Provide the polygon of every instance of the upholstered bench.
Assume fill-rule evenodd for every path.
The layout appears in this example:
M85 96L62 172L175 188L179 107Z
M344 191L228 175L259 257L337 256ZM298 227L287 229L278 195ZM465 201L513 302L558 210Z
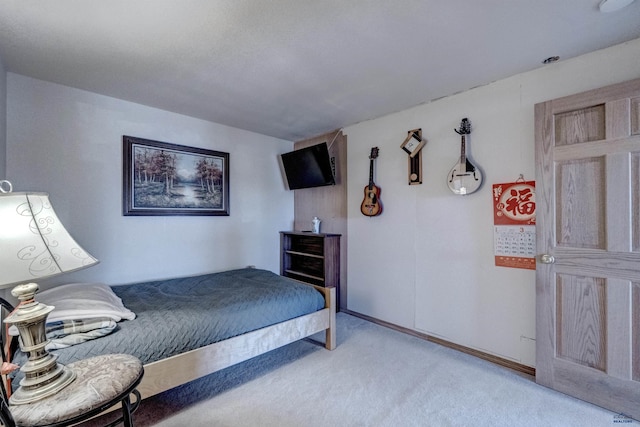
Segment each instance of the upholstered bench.
M125 426L133 426L132 414L140 403L140 394L135 389L142 379L144 371L141 361L132 356L123 354L109 354L90 358L66 365L76 373L76 379L69 385L56 394L28 404L3 406L3 412L8 411L16 426L68 426L89 419L120 403L122 404L122 421ZM131 404L130 394L137 396L135 402Z

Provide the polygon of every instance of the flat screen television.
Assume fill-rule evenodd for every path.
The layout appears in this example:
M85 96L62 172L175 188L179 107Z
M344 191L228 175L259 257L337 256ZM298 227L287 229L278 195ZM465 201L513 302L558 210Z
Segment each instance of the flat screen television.
M288 185L290 190L326 186L335 184L335 180L332 166L326 142L296 150L288 153L281 154L281 158Z

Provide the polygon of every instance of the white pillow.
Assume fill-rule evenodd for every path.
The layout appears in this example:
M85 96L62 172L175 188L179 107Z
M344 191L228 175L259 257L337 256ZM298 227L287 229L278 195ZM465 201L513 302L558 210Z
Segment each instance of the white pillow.
M47 323L57 321L83 319L90 319L98 317L108 317L118 322L124 319L129 320L135 319L136 315L124 306L121 300L108 285L101 283L74 283L56 287L36 294L35 299L44 304L56 307L47 317ZM10 329L10 335L18 335L17 328L13 325Z

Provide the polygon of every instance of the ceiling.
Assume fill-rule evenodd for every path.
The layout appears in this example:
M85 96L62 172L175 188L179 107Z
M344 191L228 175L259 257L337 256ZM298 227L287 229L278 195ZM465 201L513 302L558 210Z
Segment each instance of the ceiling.
M398 111L542 66L545 58L558 55L562 60L640 37L640 0L617 12L603 13L598 10L599 0L276 0L1 0L0 5L0 57L7 71L29 76L292 141L299 140Z

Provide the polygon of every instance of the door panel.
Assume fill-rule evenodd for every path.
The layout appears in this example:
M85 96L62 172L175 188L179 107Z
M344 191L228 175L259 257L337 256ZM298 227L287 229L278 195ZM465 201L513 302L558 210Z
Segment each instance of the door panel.
M632 328L636 328L631 332L633 333L631 358L632 362L632 369L633 373L632 378L635 381L640 381L640 331L637 329L640 329L640 284L634 282L632 289Z
M632 223L632 250L636 252L640 251L640 153L633 153L631 156L631 181L632 203L631 219Z
M633 332L631 329L632 312L621 308L626 307L631 307L631 281L616 279L608 279L607 305L606 304L608 322L607 341L607 368L606 373L611 376L624 380L629 378L629 372L631 372L631 363L633 344Z
M631 101L631 134L636 135L640 134L640 98L632 98Z
M640 420L640 249L640 139L638 129L640 102L640 79L539 104L535 107L536 139L537 253L552 255L555 261L549 264L537 263L536 276L537 301L536 380L541 384Z
M605 371L606 367L606 322L605 279L564 274L557 274L558 281L556 285L557 299L556 315L557 323L556 341L557 357L565 359L581 365Z
M605 138L605 108L603 104L588 108L584 108L580 110L556 114L554 118L555 124L555 145L558 146L601 140Z
M605 164L604 157L597 157L556 163L556 195L556 227L557 245L562 246L605 249L604 211L605 199L604 179Z

